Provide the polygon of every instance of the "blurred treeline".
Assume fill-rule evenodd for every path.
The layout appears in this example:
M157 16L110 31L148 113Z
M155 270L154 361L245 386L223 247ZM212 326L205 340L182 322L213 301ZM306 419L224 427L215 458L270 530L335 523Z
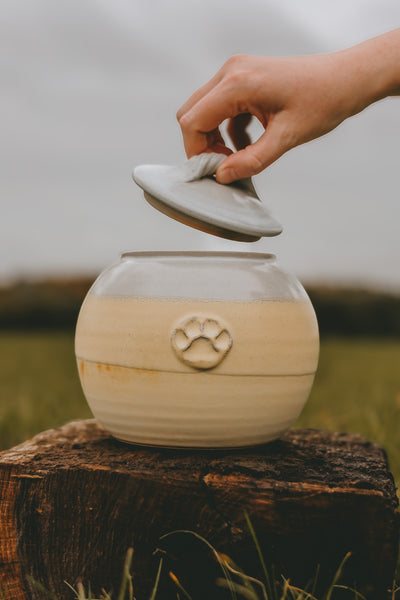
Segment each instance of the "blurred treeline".
M7 286L0 287L0 330L47 330L72 331L75 326L80 306L94 279L87 277L52 279L37 281L19 281ZM400 295L362 289L320 286L305 286L315 308L319 324L321 337L332 336L355 336L400 338Z

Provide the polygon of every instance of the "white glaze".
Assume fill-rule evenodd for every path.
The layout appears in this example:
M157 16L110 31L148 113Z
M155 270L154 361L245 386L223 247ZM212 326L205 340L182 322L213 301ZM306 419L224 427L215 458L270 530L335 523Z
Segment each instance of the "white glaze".
M227 156L214 153L204 153L193 157L181 165L174 166L156 165L145 165L137 166L133 172L133 180L148 194L177 214L186 215L192 219L206 223L220 229L254 237L258 239L262 236L273 236L282 233L282 227L273 216L265 204L259 198L250 179L242 180L234 184L226 185L219 184L211 175L216 172L217 168Z

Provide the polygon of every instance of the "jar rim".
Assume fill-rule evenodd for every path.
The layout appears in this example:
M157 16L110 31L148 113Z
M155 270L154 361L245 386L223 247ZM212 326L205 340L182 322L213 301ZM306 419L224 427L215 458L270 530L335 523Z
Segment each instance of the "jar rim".
M194 259L209 259L236 260L274 261L276 259L276 255L272 253L246 252L231 251L129 251L121 253L121 260L130 258L145 259L152 259L156 258L167 259L171 258L174 259L185 259L189 258Z

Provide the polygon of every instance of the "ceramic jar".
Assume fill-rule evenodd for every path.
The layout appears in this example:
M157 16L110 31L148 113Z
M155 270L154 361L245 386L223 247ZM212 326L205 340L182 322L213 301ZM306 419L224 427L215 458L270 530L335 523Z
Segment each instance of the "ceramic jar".
M81 308L76 329L76 355L82 387L93 414L116 438L129 442L157 446L190 447L238 447L264 443L277 437L294 423L309 395L317 366L319 347L318 326L311 302L298 280L278 267L274 255L254 253L200 252L140 252L123 254L120 261L100 275L90 290Z

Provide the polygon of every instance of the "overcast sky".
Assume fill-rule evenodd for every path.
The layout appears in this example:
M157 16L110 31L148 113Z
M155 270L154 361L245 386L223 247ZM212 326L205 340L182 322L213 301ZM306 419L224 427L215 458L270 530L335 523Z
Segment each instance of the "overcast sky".
M0 26L0 279L34 276L100 272L126 250L185 249L275 251L281 264L296 273L303 282L353 283L400 290L400 204L399 199L400 135L400 97L383 100L320 139L289 152L255 180L257 189L284 227L283 235L249 245L221 240L176 223L149 207L130 177L133 166L143 163L177 163L186 159L175 114L180 105L234 53L281 55L318 53L341 49L400 25L400 0L246 0L67 0L2 0Z

